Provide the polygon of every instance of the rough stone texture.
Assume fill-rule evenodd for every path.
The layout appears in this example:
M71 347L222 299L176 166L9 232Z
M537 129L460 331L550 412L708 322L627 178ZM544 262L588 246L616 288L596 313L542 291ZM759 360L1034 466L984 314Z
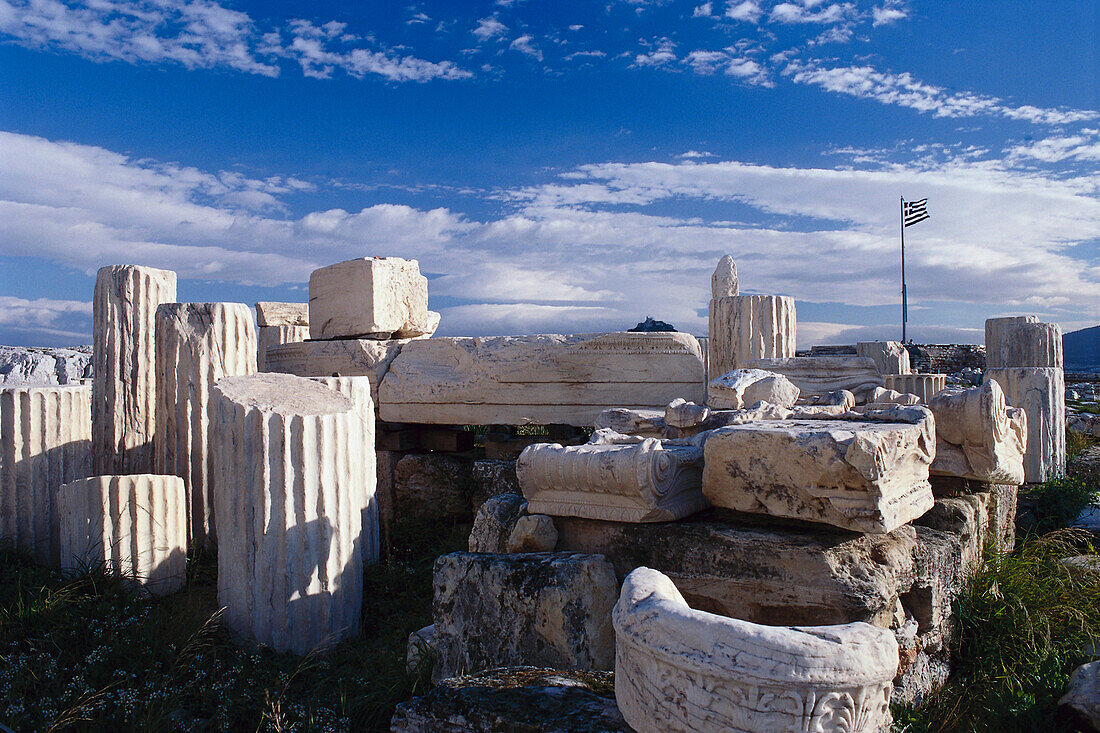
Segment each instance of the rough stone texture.
M1004 395L997 382L989 381L982 386L966 390L941 391L928 405L935 417L937 443L935 459L930 468L931 474L955 476L993 483L1022 484L1024 480L1023 460L1027 438L1027 418L1022 409L1007 407Z
M257 302L255 306L256 316L256 326L261 327L303 326L308 327L309 323L309 303Z
M936 478L933 484L937 498L934 508L917 520L920 525L950 533L959 538L961 545L961 565L968 572L978 571L983 561L983 553L987 550L1003 553L1011 552L1015 544L1018 485L1012 484L996 484L980 481Z
M1086 481L1100 485L1100 446L1094 446L1080 451L1067 459L1067 472L1078 476Z
M221 378L256 373L257 340L251 311L246 305L237 303L166 303L157 308L155 326L156 354L156 473L182 477L187 490L188 546L212 548L216 542L211 484L212 444L219 437L210 433L214 383Z
M779 420L736 425L713 431L706 441L702 492L714 505L751 513L829 524L854 531L884 533L908 523L930 509L934 501L928 481L928 468L935 454L934 421L925 408L907 408L925 414L917 423L840 420Z
M624 408L611 408L600 413L594 422L595 429L609 429L621 434L660 438L665 436L665 431L667 424L665 420L665 412L657 410L632 410Z
M709 308L708 359L709 377L716 377L734 369L746 367L754 360L793 357L795 353L796 329L795 302L791 297L766 295L737 295L712 298Z
M83 380L90 380L92 376L91 357L91 347L57 348L23 347L0 346L0 387L31 386L53 386L79 383Z
M1082 413L1072 412L1067 408L1066 430L1095 438L1100 438L1100 415L1093 413Z
M617 436L622 442L573 446L545 443L532 445L525 449L517 461L517 475L531 513L632 522L670 521L695 513L709 505L701 491L703 449L695 446L674 446L653 438L633 439L626 436Z
M709 407L701 405L678 398L668 404L665 409L665 424L679 428L691 428L704 422L709 415Z
M1057 324L1039 322L1036 316L1020 316L1004 318L986 319L986 369L1018 367L1063 367L1062 330Z
M761 401L790 409L799 398L799 388L783 375L757 369L735 369L712 380L708 386L708 404L713 409L726 409L737 410L750 407Z
M1094 661L1077 668L1072 675L1065 695L1059 700L1060 714L1067 723L1080 725L1080 730L1100 730L1100 661Z
M954 374L967 369L983 370L985 366L985 346L973 344L906 344L906 348L909 353L912 371L917 373Z
M891 374L897 375L909 373L911 369L909 356L908 352L900 342L894 341L874 341L870 342L857 342L856 347L857 356L871 358L875 363L877 369L882 375Z
M116 265L101 268L97 274L93 302L93 373L92 428L93 472L98 475L152 473L155 465L156 397L155 314L159 304L176 302L176 274L170 271L131 265Z
M329 341L306 341L274 346L267 351L265 371L287 373L303 377L364 376L370 378L372 387L372 398L377 409L379 403L378 388L385 374L407 340L342 339Z
M901 393L913 394L920 398L921 404L928 404L932 398L946 387L946 374L921 374L912 373L897 375L884 375L885 387Z
M427 279L420 274L418 261L395 257L371 257L345 261L316 270L311 274L309 284L309 325L312 339L361 338L409 338L433 333L439 322L439 314L428 311Z
M613 615L616 638L615 690L617 704L626 721L639 733L714 731L835 731L876 733L892 723L889 705L893 679L899 664L898 642L890 631L862 623L828 626L787 627L767 626L691 609L670 579L651 568L638 568L626 578Z
M916 395L909 393L901 393L895 390L880 387L875 389L872 393L868 403L875 405L891 405L889 404L908 406L916 405L921 403L920 398Z
M822 395L839 390L846 390L852 393L860 403L865 402L875 388L884 386L884 381L873 360L866 357L816 357L812 356L777 359L757 359L744 366L783 374L798 388L803 397Z
M612 694L613 679L610 672L564 671L531 667L512 667L492 670L474 675L446 679L423 696L398 704L389 730L395 733L585 733L627 733L631 731L619 712Z
M482 459L472 461L470 469L473 488L471 497L472 507L476 512L489 498L502 494L521 494L516 473L516 462L512 460L494 460Z
M719 261L713 274L711 280L712 298L730 297L739 295L737 272L735 263L731 255L724 255Z
M555 335L472 338L436 338L412 341L403 347L379 387L381 419L391 422L492 425L555 424L590 426L603 410L613 407L662 409L677 396L694 402L703 402L703 361L697 340L689 334L674 332L648 333L618 333L572 336Z
M170 594L182 588L186 579L186 554L188 545L187 496L183 480L176 476L141 474L122 476L97 476L63 484L58 491L61 568L66 569L102 565L111 571L136 580L157 595Z
M550 516L542 515L528 515L518 519L508 538L506 549L508 553L539 552L553 552L557 542L557 531Z
M0 539L11 542L15 548L33 556L39 563L56 567L59 561L59 525L56 492L61 484L87 477L92 469L91 438L91 385L45 387L13 387L0 389Z
M299 343L305 341L309 336L308 326L284 325L286 326L262 326L257 329L257 364L260 372L286 371L268 367L268 351L277 346L293 343Z
M508 541L517 522L527 514L527 502L518 494L507 493L494 496L485 501L477 511L468 541L468 551L475 553L504 553L508 551Z
M1028 483L1044 481L1051 476L1061 473L1064 469L1066 457L1065 428L1065 392L1063 372L1061 368L1018 367L986 370L984 381L994 380L999 384L1009 405L1023 409L1027 417L1027 440L1024 464L1024 477Z
M453 516L458 517L468 516L471 511L471 483L469 462L451 455L433 453L429 454L409 454L397 461L394 472L393 491L394 518L398 520L417 515L429 515L433 517Z
M316 377L311 379L348 398L352 403L357 417L360 421L363 438L362 450L362 492L355 492L363 498L360 546L364 563L371 564L378 561L381 548L381 521L377 491L377 475L375 443L375 412L371 394L372 390L369 379L365 377Z
M407 641L406 660L406 670L408 674L416 674L423 665L434 659L434 625L428 625L410 634Z
M613 568L599 555L565 553L538 553L509 555L454 553L440 557L435 564L433 614L437 659L432 678L436 679L502 666L533 665L564 669L611 669L615 645L609 617L618 591Z
M215 421L214 498L218 538L218 604L225 607L224 622L245 640L300 654L339 640L358 629L363 582L362 509L365 504L364 451L374 452L363 432L363 420L352 400L316 382L280 373L221 379L215 386Z

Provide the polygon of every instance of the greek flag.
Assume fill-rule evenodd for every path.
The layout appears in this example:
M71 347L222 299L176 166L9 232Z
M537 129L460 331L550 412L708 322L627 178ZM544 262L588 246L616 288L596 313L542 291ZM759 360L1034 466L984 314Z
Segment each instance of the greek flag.
M927 204L927 197L918 201L908 202L903 202L903 226L908 227L931 217L927 212L926 208Z

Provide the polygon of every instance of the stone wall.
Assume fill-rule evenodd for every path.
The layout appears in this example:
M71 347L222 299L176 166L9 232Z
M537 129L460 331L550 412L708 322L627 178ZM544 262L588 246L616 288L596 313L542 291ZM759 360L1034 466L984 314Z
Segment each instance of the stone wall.
M985 346L970 344L908 344L906 347L909 352L912 371L916 373L933 373L952 374L967 368L985 370Z

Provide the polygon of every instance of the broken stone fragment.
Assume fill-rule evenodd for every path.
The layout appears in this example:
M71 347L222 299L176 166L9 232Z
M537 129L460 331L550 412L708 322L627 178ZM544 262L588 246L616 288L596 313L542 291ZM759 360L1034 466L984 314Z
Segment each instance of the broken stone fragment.
M507 553L508 539L517 523L527 512L527 502L518 494L505 493L491 497L482 504L476 514L468 541L468 551L475 553Z
M866 402L875 388L884 386L884 380L873 360L867 357L837 356L806 356L778 359L758 359L745 365L749 368L764 370L785 375L799 390L802 396L822 395L839 390L846 390L852 393L858 402Z
M628 723L639 733L690 732L705 730L774 731L787 730L812 731L833 729L836 720L852 721L844 730L854 733L875 733L890 726L890 693L899 662L898 644L892 632L863 623L829 626L784 627L762 625L692 609L668 577L645 567L634 570L625 580L613 615L616 638L615 688L617 705ZM790 701L788 705L770 705L768 700Z
M300 377L365 376L370 379L372 391L371 395L377 411L379 385L403 346L408 340L339 339L328 341L305 341L273 346L266 351L266 371L292 374Z
M753 360L793 357L795 353L796 320L794 299L784 296L762 295L735 295L712 298L709 305L709 329L708 333L709 375L713 377L750 365Z
M1065 427L1065 391L1063 369L1055 367L1012 367L986 369L984 381L997 381L1009 405L1023 410L1026 414L1027 437L1024 461L1024 478L1027 483L1039 483L1064 471L1066 456Z
M308 326L262 326L257 329L257 360L258 370L263 372L284 371L279 369L269 368L267 356L270 349L281 345L302 342L309 338L309 331Z
M554 551L557 541L557 531L551 518L545 515L530 515L519 518L508 537L507 546L507 553L519 553L550 552Z
M1065 695L1059 701L1059 711L1060 719L1071 725L1073 730L1100 730L1100 661L1094 661L1077 668L1072 675Z
M987 323L987 335L990 321L995 321L992 335L995 340L986 344L986 369L1021 367L1046 367L1063 368L1062 333L1060 326L1054 323L1045 323L1030 319L1035 317L1023 317L1028 320L1009 319L990 319Z
M438 314L429 316L427 279L420 273L418 261L395 257L370 257L346 261L315 270L309 278L309 322L311 338L315 340L345 338L366 338L387 339L397 332L407 337L430 334L438 324Z
M892 389L888 389L881 387L876 387L868 400L868 404L893 404L909 406L920 404L921 400L918 396L907 393L904 394Z
M660 438L665 437L665 413L659 410L643 409L611 408L601 412L594 422L595 429L609 429L621 434Z
M411 633L408 638L406 653L406 673L415 674L434 657L434 625L428 625Z
M964 390L949 390L941 392L932 399L929 406L935 416L937 439L936 457L930 468L931 474L953 476L994 483L1022 484L1024 480L1024 457L1027 441L1027 418L1022 409L1008 407L1002 390L997 382L990 380L982 386Z
M706 440L703 493L714 505L745 512L823 523L859 532L886 533L923 515L934 503L927 473L935 452L933 415L922 407L894 408L888 415L866 416L864 420L799 420L769 421L730 426L712 431ZM900 418L906 409L919 416L915 423L880 421Z
M686 401L682 398L676 398L665 407L665 424L679 428L691 428L703 423L709 415L709 407Z
M739 294L737 272L735 263L731 255L724 255L719 261L711 278L712 298L735 296Z
M599 555L564 553L480 554L459 552L440 557L435 563L433 607L437 661L433 671L433 680L503 666L532 665L562 669L611 669L614 659L614 637L609 618L617 593L617 582L612 567Z
M255 305L257 327L309 326L309 303L257 302Z
M902 343L895 341L874 341L872 342L857 342L856 347L856 354L860 357L870 357L875 363L876 367L881 374L908 374L910 370L910 360L908 352Z
M714 409L728 409L737 410L751 407L761 401L782 407L789 408L793 406L799 397L799 389L783 375L756 369L735 369L711 381L708 387L708 405Z
M921 404L928 404L934 396L944 389L946 385L946 374L923 374L911 373L909 374L887 374L883 376L885 387L903 394L915 394L919 399Z

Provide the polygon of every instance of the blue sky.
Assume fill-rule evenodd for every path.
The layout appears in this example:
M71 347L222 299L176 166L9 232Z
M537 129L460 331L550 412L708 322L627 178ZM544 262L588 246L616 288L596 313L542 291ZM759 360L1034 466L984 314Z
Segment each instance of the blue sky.
M906 230L911 334L917 341L980 342L986 316L1032 312L1072 330L1100 321L1100 4L1092 2L835 2L831 0L670 0L311 3L166 0L0 0L0 344L52 345L90 343L93 273L102 265L129 262L176 269L182 301L307 300L307 276L315 267L363 255L395 255L420 259L444 336L624 329L650 315L705 334L710 271L723 253L735 256L743 292L790 294L797 299L800 346L899 336L898 198L928 198L931 219Z

